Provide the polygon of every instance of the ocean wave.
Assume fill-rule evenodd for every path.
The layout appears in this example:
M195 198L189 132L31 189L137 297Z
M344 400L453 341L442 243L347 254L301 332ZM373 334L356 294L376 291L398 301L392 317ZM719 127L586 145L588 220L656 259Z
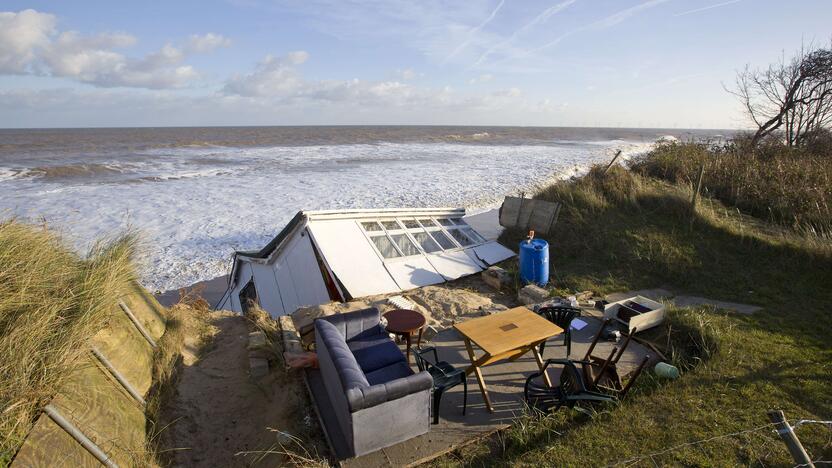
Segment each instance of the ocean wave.
M46 180L55 180L79 178L94 178L102 176L120 174L124 173L123 169L112 165L102 164L74 164L70 165L44 166L34 167L19 173L19 177L38 178Z
M522 191L530 195L555 180L566 179L587 170L594 164L606 164L618 148L624 152L622 159L646 150L651 144L610 140L602 144L587 143L572 145L501 145L444 141L436 142L218 148L182 147L142 151L120 164L108 161L58 166L38 165L42 175L19 179L17 184L0 184L0 208L7 208L20 217L45 218L76 238L83 251L92 240L116 231L128 224L142 230L150 250L142 281L152 289L169 290L227 273L229 255L231 251L260 248L299 210L401 207L462 206L479 210L498 206L504 196ZM50 184L39 184L48 173ZM105 183L86 183L102 179Z

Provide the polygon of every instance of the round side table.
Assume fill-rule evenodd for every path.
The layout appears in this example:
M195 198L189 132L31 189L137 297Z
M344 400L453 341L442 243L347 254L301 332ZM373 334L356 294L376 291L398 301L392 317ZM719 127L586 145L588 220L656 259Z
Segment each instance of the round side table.
M406 309L394 309L382 315L387 321L386 331L406 338L406 354L408 365L410 362L411 341L413 333L418 331L417 346L421 343L422 332L426 322L425 317L418 311Z

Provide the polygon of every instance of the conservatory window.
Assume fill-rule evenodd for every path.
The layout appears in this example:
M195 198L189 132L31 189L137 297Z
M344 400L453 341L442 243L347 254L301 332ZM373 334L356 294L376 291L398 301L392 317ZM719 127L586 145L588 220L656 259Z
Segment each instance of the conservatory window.
M395 244L398 246L400 251L406 256L420 255L419 251L409 238L404 234L395 234L390 236Z
M381 222L385 229L390 230L398 230L402 229L400 225L394 220L386 220L388 221L383 221Z
M459 229L452 229L448 231L463 247L473 245L475 242Z
M437 230L435 231L431 231L430 233L433 237L440 245L443 249L447 250L456 248L456 246L446 234L441 231Z
M379 236L374 236L370 237L376 247L381 254L385 259L394 258L400 257L401 255L390 240L386 235L381 235Z
M443 250L428 234L423 231L420 232L412 232L411 234L414 238L420 245L425 252L431 253Z
M419 219L418 221L422 226L427 228L430 227L435 227L436 225L433 220L429 219Z
M365 231L370 232L375 232L382 231L381 226L375 221L371 221L369 222L362 222L361 224Z

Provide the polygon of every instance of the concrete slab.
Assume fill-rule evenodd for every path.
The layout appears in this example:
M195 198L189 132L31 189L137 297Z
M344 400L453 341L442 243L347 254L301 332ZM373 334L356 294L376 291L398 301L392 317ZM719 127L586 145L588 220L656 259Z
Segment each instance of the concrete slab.
M638 290L619 293L613 293L605 296L605 299L611 302L617 301L638 295L659 301L663 300L679 307L711 306L716 308L734 311L735 312L749 315L762 310L762 307L752 305L712 299L699 296L679 294L678 295L668 290L660 288Z
M762 310L762 307L751 305L717 300L696 296L681 295L674 298L673 303L678 307L704 306L702 305L711 306L720 309L731 310L738 313L749 315Z
M605 296L605 300L611 302L615 302L635 296L640 295L660 302L663 299L668 299L672 298L676 295L668 290L660 288L654 288L652 289L647 289L639 290L617 293L613 293Z
M501 362L485 367L482 372L495 410L492 414L486 410L476 379L469 375L468 384L468 405L466 415L462 416L463 389L460 385L446 392L441 403L439 424L431 426L431 431L427 434L364 456L342 461L342 466L369 467L406 466L425 462L511 425L513 420L524 414L523 389L527 376L537 371L536 363L531 353L513 362ZM468 367L469 361L463 343L453 328L438 332L430 344L436 346L441 360L445 360L460 368ZM583 318L588 324L583 330L573 331L572 358L582 358L600 325L600 319L588 316ZM318 400L325 397L321 382L311 377L308 381L325 428L337 428L337 424L326 422L334 419L327 402ZM631 342L618 365L619 370L626 374L633 370L649 350L635 342ZM547 344L544 359L566 357L561 337L555 337ZM607 357L616 343L601 341L592 354ZM328 433L332 445L336 452L343 452L343 442L335 440L342 435L335 433ZM557 381L558 371L553 369L552 378Z

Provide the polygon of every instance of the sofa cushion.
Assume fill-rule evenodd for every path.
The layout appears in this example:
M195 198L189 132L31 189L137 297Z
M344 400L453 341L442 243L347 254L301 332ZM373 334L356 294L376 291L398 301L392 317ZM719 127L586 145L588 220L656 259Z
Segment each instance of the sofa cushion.
M380 313L377 308L373 307L372 308L364 309L321 317L320 320L324 320L334 325L343 337L348 342L352 340L374 335L384 332L383 328L379 325L380 317Z
M381 368L366 374L365 377L370 385L374 385L389 382L396 379L409 376L413 374L413 372L409 366L403 361L399 361L395 363Z
M364 372L359 365L354 355L347 345L342 336L334 325L324 320L315 320L317 348L325 347L330 356L334 366L337 371L341 386L345 391L354 388L370 386Z
M394 342L390 338L387 334L377 334L350 341L347 345L361 368L366 374L398 362L405 362L405 356Z

